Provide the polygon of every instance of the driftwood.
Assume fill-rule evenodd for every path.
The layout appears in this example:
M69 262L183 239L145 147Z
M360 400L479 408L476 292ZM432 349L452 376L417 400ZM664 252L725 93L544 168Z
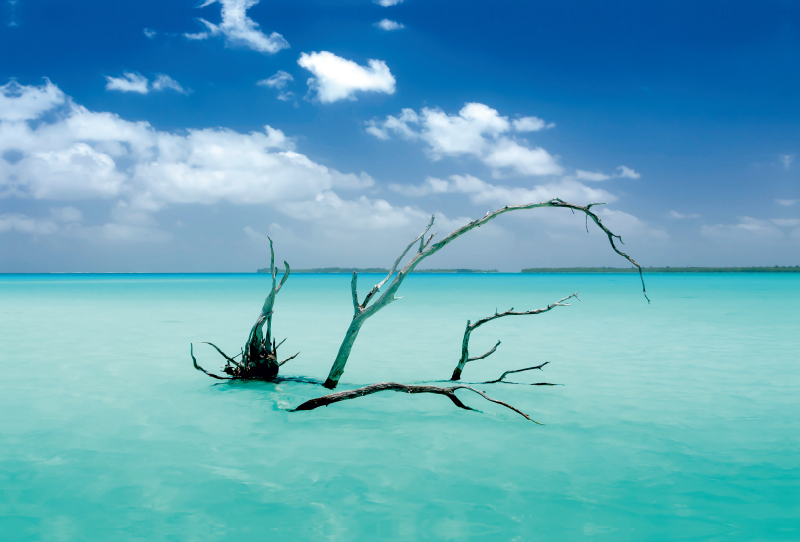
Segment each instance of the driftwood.
M359 303L357 289L357 273L353 273L351 284L351 291L354 310L354 314L325 383L325 387L332 389L336 387L343 372L356 339L361 328L367 319L392 302L398 299L395 295L406 277L426 258L434 254L460 236L487 223L502 214L513 211L548 207L569 209L573 212L578 211L586 214L587 230L589 217L606 234L613 250L638 268L645 298L647 297L641 266L629 256L617 248L615 239L621 240L620 236L610 231L596 214L591 211L592 207L604 203L593 203L586 206L579 206L556 198L546 202L509 206L487 213L483 218L473 221L451 233L437 243L431 243L435 234L431 234L426 240L426 235L433 225L434 217L432 216L425 230L411 242L395 262L387 276L368 293L363 302ZM403 259L419 241L419 248L415 251L406 265L398 271L397 269ZM373 301L374 297L394 274L394 278L385 291Z
M512 383L510 382L504 382L504 379L507 375L517 373L533 370L543 370L541 369L550 362L545 362L539 365L525 368L521 369L511 370L505 371L498 379L484 382L481 384L506 383ZM545 383L533 383L528 385L541 386L553 386L557 384ZM516 382L511 384L517 384Z
M272 320L276 296L289 277L290 271L289 264L284 260L285 271L279 283L277 281L277 269L274 264L275 260L272 240L270 240L272 286L265 300L260 313L248 337L247 343L240 354L230 357L214 344L206 342L225 358L226 363L222 370L230 377L223 377L212 374L198 365L193 353L193 346L189 347L194 366L198 370L214 378L221 379L233 379L274 381L277 376L281 366L297 356L299 352L288 358L278 362L277 352L278 348L286 339L277 344L272 335ZM234 359L241 356L240 363Z
M313 410L317 408L342 401L361 397L383 391L390 391L403 392L411 394L428 393L443 395L449 398L457 407L468 410L476 410L464 404L456 395L455 391L461 389L471 390L489 401L503 406L510 409L536 424L543 425L529 417L528 415L509 404L492 398L481 391L470 386L461 384L449 387L445 387L426 385L408 385L390 382L382 382L351 390L332 393L306 401L293 410L298 411Z
M512 308L502 313L495 313L494 315L480 319L473 324L468 319L462 342L462 350L460 359L451 377L452 381L459 381L463 370L468 362L484 359L494 353L501 342L498 340L494 347L483 355L471 358L469 356L469 342L472 332L479 327L486 323L499 318L510 316L535 315L547 312L558 306L570 306L566 301L573 297L579 300L577 291L575 293L549 305L547 307L528 311L516 312Z

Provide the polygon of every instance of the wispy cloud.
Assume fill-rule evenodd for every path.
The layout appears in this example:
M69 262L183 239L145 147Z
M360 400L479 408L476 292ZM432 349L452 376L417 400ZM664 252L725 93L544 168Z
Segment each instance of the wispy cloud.
M205 26L205 31L194 33L184 33L185 37L191 40L202 40L214 36L220 35L224 36L229 44L237 46L243 46L264 53L276 53L283 49L290 48L289 44L282 35L276 32L267 35L259 29L259 24L247 16L246 11L253 6L259 3L259 0L207 0L198 8L203 8L218 2L221 6L221 22L217 25L201 18L197 19Z
M167 75L162 74L158 74L152 83L144 76L140 74L131 72L125 72L122 77L117 77L105 76L107 81L106 90L125 92L132 92L142 94L147 94L152 91L161 91L170 89L182 94L189 93L179 83Z
M786 170L790 169L791 165L794 161L796 156L795 154L780 154L779 157Z
M283 89L290 82L295 80L290 73L280 70L270 77L266 79L261 80L257 82L257 85L265 86L278 89Z
M327 51L322 52L302 53L297 64L313 73L314 77L308 79L309 89L321 103L332 103L343 99L354 100L356 92L375 92L389 94L395 93L395 79L384 61L372 59L368 61L368 66L361 66L354 62L337 56Z
M392 31L402 29L406 27L404 25L395 21L387 19L384 19L374 24L374 26L386 31Z
M402 0L374 0L374 3L384 7L390 7L398 4L404 1Z
M775 202L779 205L789 207L787 206L792 206L796 204L800 200L796 199L775 199Z
M699 218L701 216L698 214L683 214L673 210L671 210L667 216L669 218L678 220Z
M149 28L144 28L143 31L144 35L149 39L154 39L157 34L158 33L154 30Z

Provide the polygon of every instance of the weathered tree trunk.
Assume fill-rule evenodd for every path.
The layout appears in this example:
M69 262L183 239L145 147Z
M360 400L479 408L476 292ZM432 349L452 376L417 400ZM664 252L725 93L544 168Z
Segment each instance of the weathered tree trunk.
M584 207L568 203L560 199L556 198L546 202L507 206L489 213L481 219L473 221L451 233L439 242L431 244L434 233L425 241L425 236L434 223L433 215L425 230L411 242L397 260L387 276L369 292L363 303L358 303L357 284L357 273L353 274L351 285L354 308L353 321L344 339L324 385L330 389L335 388L343 372L358 331L352 332L357 319L365 320L389 304L397 299L395 295L406 276L412 272L421 261L437 252L455 239L468 232L487 223L502 214L513 211L548 207L568 209L584 213L587 221L587 232L589 217L606 234L613 250L638 268L645 298L647 298L641 266L629 256L617 248L615 239L621 240L620 236L615 234L603 225L601 219L589 209L603 203L593 203ZM404 257L419 240L419 248L405 266L398 272L397 268ZM394 279L386 290L369 306L371 299L394 274ZM362 320L358 325L358 330L363 324Z
M274 257L273 242L269 238L271 255L271 266L272 286L265 300L259 316L251 330L246 344L241 353L231 358L212 343L207 343L217 350L226 360L226 364L222 369L230 378L216 376L206 371L198 365L194 357L192 348L191 354L195 368L215 378L223 379L265 380L272 381L278 376L280 366L290 360L295 358L299 353L279 362L277 356L277 349L283 342L277 344L272 335L272 329L271 325L276 295L288 279L290 272L289 264L284 261L285 272L277 286L277 269L274 264ZM239 355L243 356L241 362L234 361ZM266 324L266 335L262 332Z

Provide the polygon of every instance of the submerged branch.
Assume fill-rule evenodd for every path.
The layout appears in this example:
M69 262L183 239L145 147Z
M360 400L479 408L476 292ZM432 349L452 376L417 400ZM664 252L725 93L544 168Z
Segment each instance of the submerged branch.
M517 413L536 424L541 425L526 414L508 403L491 398L483 392L467 385L457 385L450 387L443 387L427 385L408 385L390 382L373 384L352 390L333 393L306 401L292 410L297 411L311 410L342 401L361 397L383 391L390 391L403 392L411 394L428 393L443 395L449 398L457 407L468 410L475 410L466 405L456 396L455 391L461 389L466 389L481 395L484 399L503 406Z

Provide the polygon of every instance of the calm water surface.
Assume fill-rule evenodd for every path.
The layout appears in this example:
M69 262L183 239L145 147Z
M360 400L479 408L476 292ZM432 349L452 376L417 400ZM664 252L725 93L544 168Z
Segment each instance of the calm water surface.
M468 365L463 380L477 382L497 377L505 370L550 361L543 372L521 374L517 382L555 382L564 386L483 385L479 388L524 410L545 426L535 426L512 412L461 391L463 400L483 412L458 411L445 397L385 393L298 414L286 410L325 391L309 383L219 383L192 369L188 344L209 340L231 353L239 351L267 293L269 278L256 275L0 275L0 539L5 541L408 540L699 540L800 541L800 277L757 275L649 275L650 305L646 304L635 275L577 275L411 276L400 291L404 297L365 324L341 382L341 390L378 381L422 382L448 378L457 360L464 324L498 310L538 308L578 290L583 301L539 316L511 317L488 323L473 334L472 351L478 355L503 340L495 356ZM285 366L284 374L324 380L352 313L348 276L293 275L278 297L274 328L286 357L301 349L300 356ZM194 344L200 364L217 370L221 359L208 346ZM364 292L378 279L367 274L361 281Z

